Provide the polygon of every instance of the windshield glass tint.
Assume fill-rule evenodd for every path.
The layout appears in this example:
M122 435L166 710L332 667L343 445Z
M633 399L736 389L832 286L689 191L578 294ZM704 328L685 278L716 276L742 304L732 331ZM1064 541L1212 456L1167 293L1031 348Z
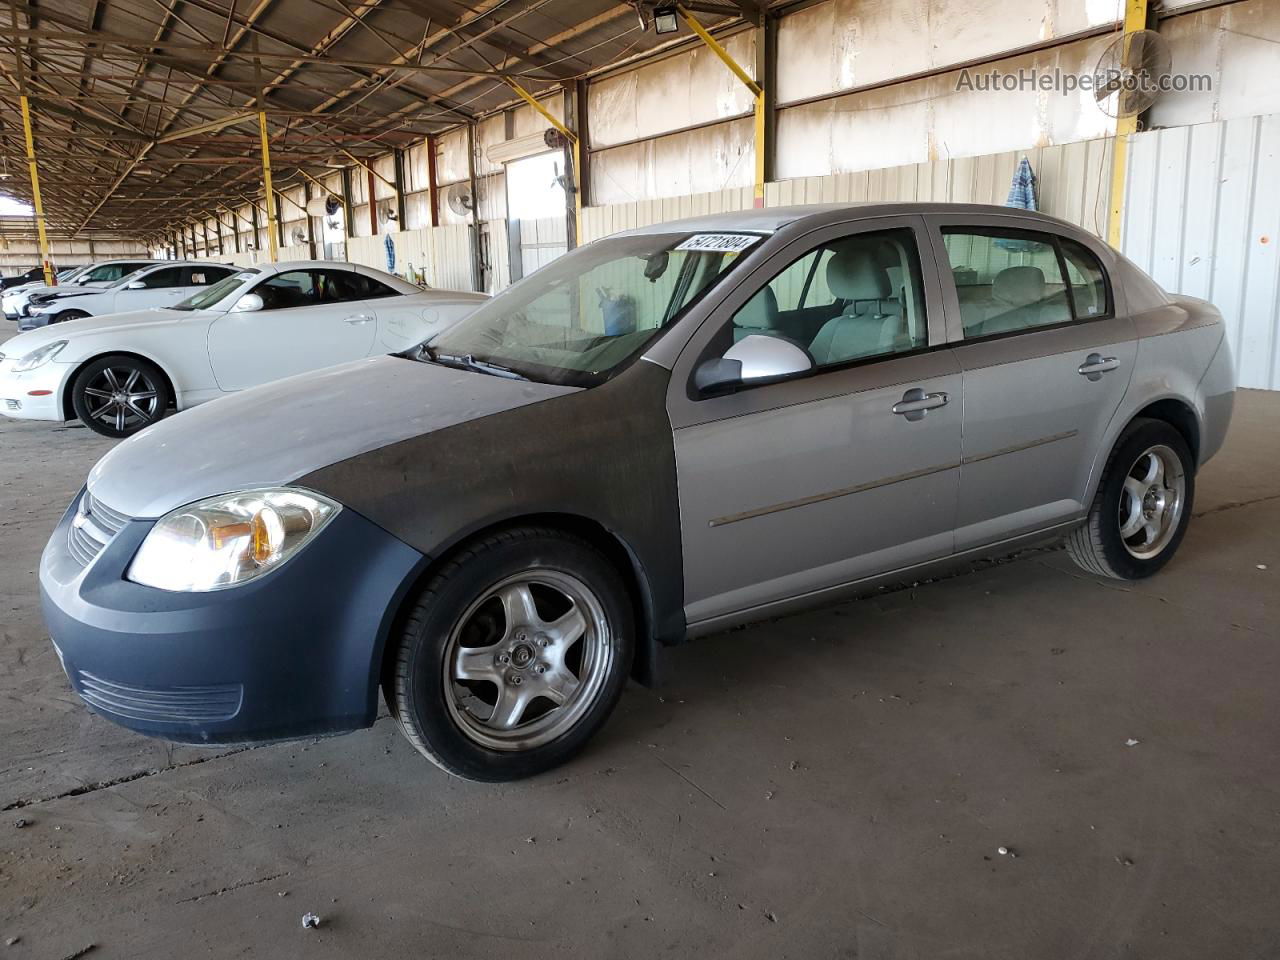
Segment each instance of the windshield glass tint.
M188 298L174 305L173 309L182 310L198 310L212 307L231 294L235 290L259 273L255 270L237 272L228 276L220 281L205 288Z
M755 235L668 233L609 238L589 244L559 258L490 301L429 343L432 353L472 359L505 367L533 380L586 387L602 383L636 357L651 340L720 279L760 237Z

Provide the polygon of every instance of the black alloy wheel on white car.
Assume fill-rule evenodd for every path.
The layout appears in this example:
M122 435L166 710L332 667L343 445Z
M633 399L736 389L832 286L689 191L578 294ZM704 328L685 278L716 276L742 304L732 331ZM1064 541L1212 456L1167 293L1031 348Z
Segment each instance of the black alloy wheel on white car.
M77 416L88 428L101 435L113 438L127 437L160 420L164 415L171 400L168 381L156 366L143 359L126 355L113 355L100 358L86 365L75 377L71 386L72 405Z

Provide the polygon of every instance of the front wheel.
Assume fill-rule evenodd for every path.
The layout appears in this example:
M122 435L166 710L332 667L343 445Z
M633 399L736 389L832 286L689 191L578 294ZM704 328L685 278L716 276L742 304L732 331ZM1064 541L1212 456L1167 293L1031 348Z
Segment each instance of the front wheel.
M1088 572L1117 579L1134 580L1153 575L1171 559L1182 539L1191 514L1195 483L1195 461L1185 440L1176 429L1164 421L1140 419L1129 425L1120 437L1108 461L1086 523L1069 535L1066 548L1074 561Z
M62 323L67 321L89 317L90 314L81 310L66 310L57 314L50 320L50 324Z
M387 684L388 703L410 742L426 757L450 773L466 779L493 782L524 778L558 765L574 755L606 720L619 698L635 651L633 613L627 590L608 559L586 541L556 529L522 528L493 535L468 547L429 580L407 615Z
M168 382L157 367L145 360L133 356L116 355L100 358L90 363L77 374L71 385L72 405L77 416L89 429L104 436L118 438L130 436L162 418L171 400Z

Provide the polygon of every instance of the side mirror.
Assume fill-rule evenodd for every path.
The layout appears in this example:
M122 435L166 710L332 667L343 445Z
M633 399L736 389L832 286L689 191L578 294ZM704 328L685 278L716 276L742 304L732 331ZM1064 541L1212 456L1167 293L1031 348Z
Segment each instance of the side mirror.
M707 360L695 370L694 383L699 392L705 394L724 392L743 384L774 379L807 372L813 368L812 360L807 352L795 344L779 337L759 334L751 334L734 344L723 357Z
M83 276L78 278L73 282L77 285L83 285L87 283L89 279L88 276Z
M145 283L141 280L136 280L126 284L126 289L132 290L145 289Z
M264 302L260 295L253 293L249 293L240 297L231 309L231 312L254 312L264 309Z

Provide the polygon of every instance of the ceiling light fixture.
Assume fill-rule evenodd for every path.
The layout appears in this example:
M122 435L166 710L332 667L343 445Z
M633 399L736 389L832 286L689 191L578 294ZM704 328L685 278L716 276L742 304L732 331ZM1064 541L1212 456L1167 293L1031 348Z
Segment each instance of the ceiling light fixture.
M653 13L653 20L656 34L663 35L677 32L679 28L679 10L677 5L673 4L655 6Z

